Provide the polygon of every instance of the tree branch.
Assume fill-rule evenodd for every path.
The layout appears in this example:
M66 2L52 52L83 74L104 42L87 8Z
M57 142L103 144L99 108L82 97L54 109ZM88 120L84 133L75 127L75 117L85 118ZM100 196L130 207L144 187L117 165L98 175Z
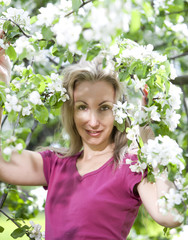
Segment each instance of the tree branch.
M96 0L90 0L86 1L81 1L84 2L80 5L79 9L83 7L85 5L91 2L94 2ZM67 17L74 13L75 11L74 10L64 16L65 17Z
M188 85L188 75L181 75L183 76L179 76L174 79L175 80L170 80L173 84L178 85L182 85L180 86L184 85Z
M164 14L166 15L179 14L184 12L188 12L188 9L186 9L179 11L171 12Z
M188 55L188 51L187 51L183 53L173 57L168 58L171 60L172 60L182 57L183 57Z
M26 148L27 148L31 140L32 135L34 131L38 125L38 121L36 120L34 120L34 123L31 129L31 131L28 135L26 141Z
M30 35L26 34L20 26L15 22L11 19L6 19L11 22L19 28L19 29L23 34L25 36L28 38L33 37Z

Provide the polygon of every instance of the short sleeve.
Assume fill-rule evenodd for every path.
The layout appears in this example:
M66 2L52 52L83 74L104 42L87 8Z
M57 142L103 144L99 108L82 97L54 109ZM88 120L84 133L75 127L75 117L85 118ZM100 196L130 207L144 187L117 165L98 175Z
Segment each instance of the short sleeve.
M47 151L39 152L41 154L43 161L43 169L47 184L48 185L49 185L49 181L52 169L53 169L54 161L54 152L53 152L50 150L45 150ZM46 186L43 188L47 190L48 188L48 186Z
M135 195L134 190L135 185L136 185L142 181L142 179L146 177L147 173L147 171L144 172L144 174L135 172L132 172L129 166L130 166L128 163L128 168L126 176L126 183L128 190L130 194L133 198L137 198L139 201L140 199L139 195ZM126 155L124 160L126 161L126 159L131 159L132 161L131 165L136 164L138 160L137 155L135 154L128 154Z

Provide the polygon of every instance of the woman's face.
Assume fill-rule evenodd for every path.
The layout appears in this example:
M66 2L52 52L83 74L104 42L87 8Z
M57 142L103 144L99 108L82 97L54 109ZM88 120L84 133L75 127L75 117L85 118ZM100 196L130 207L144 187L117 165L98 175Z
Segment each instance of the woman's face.
M82 81L84 82L77 83L74 92L74 119L77 130L81 137L83 142L83 146L87 145L94 150L102 150L106 147L111 143L111 134L113 129L114 117L112 111L113 104L115 103L115 91L111 83L104 81L92 82L86 81Z

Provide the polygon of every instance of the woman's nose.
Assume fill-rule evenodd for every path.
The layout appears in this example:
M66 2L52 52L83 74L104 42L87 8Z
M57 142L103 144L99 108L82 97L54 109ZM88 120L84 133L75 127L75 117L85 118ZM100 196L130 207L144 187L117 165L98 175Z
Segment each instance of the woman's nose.
M89 115L89 123L90 127L95 128L97 128L98 127L100 123L98 115L95 111L91 111Z

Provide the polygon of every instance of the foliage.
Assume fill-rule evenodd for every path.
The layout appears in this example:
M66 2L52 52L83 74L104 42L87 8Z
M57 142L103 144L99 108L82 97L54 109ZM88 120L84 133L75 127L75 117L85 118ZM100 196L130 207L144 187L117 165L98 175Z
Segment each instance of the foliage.
M188 205L187 186L188 176L185 167L188 160L188 109L187 104L188 86L188 79L186 74L188 49L188 31L187 22L188 2L181 0L162 1L134 0L121 1L107 0L87 0L35 1L18 0L12 1L0 1L1 9L0 27L4 30L5 35L2 41L0 38L0 47L5 48L7 54L12 61L12 80L9 88L0 82L0 106L2 106L11 126L7 131L4 127L0 133L2 145L3 158L8 162L11 152L15 149L19 152L28 147L35 137L35 130L39 136L44 126L50 122L57 123L61 105L69 98L66 92L61 86L61 72L64 67L77 61L84 55L89 61L99 54L105 56L103 63L105 68L106 62L112 62L122 83L122 88L126 88L126 94L130 104L113 106L116 117L115 125L121 131L127 131L130 141L136 141L141 148L143 144L137 130L139 126L145 126L150 125L158 138L154 142L150 141L147 146L147 150L158 142L157 154L159 174L168 168L168 176L171 181L177 180L177 195L181 191L180 202L175 202L176 209L181 213L186 213L184 205ZM2 192L2 197L6 198L8 192L7 204L11 210L17 210L13 219L27 219L31 216L27 210L31 202L24 201L18 197L18 191L9 187ZM143 170L147 167L149 172L148 176L153 180L153 169L157 166L148 160L153 151L147 152L145 147L139 151L139 164L133 171ZM165 165L159 156L159 149L164 149L163 139L173 145L177 141L182 150L178 147L173 151L176 161L169 160ZM148 89L148 102L144 109L138 103L142 91L147 83ZM31 229L23 224L12 234L14 238L26 233ZM125 117L129 119L130 129L124 129ZM167 206L172 203L167 201L170 196L165 196ZM41 143L45 146L49 138ZM13 193L14 202L10 199ZM135 228L137 231L139 226L135 224ZM174 88L175 83L180 88ZM66 138L62 143L67 144ZM162 199L161 204L165 204ZM0 232L4 230L0 227ZM15 207L15 198L17 199Z

